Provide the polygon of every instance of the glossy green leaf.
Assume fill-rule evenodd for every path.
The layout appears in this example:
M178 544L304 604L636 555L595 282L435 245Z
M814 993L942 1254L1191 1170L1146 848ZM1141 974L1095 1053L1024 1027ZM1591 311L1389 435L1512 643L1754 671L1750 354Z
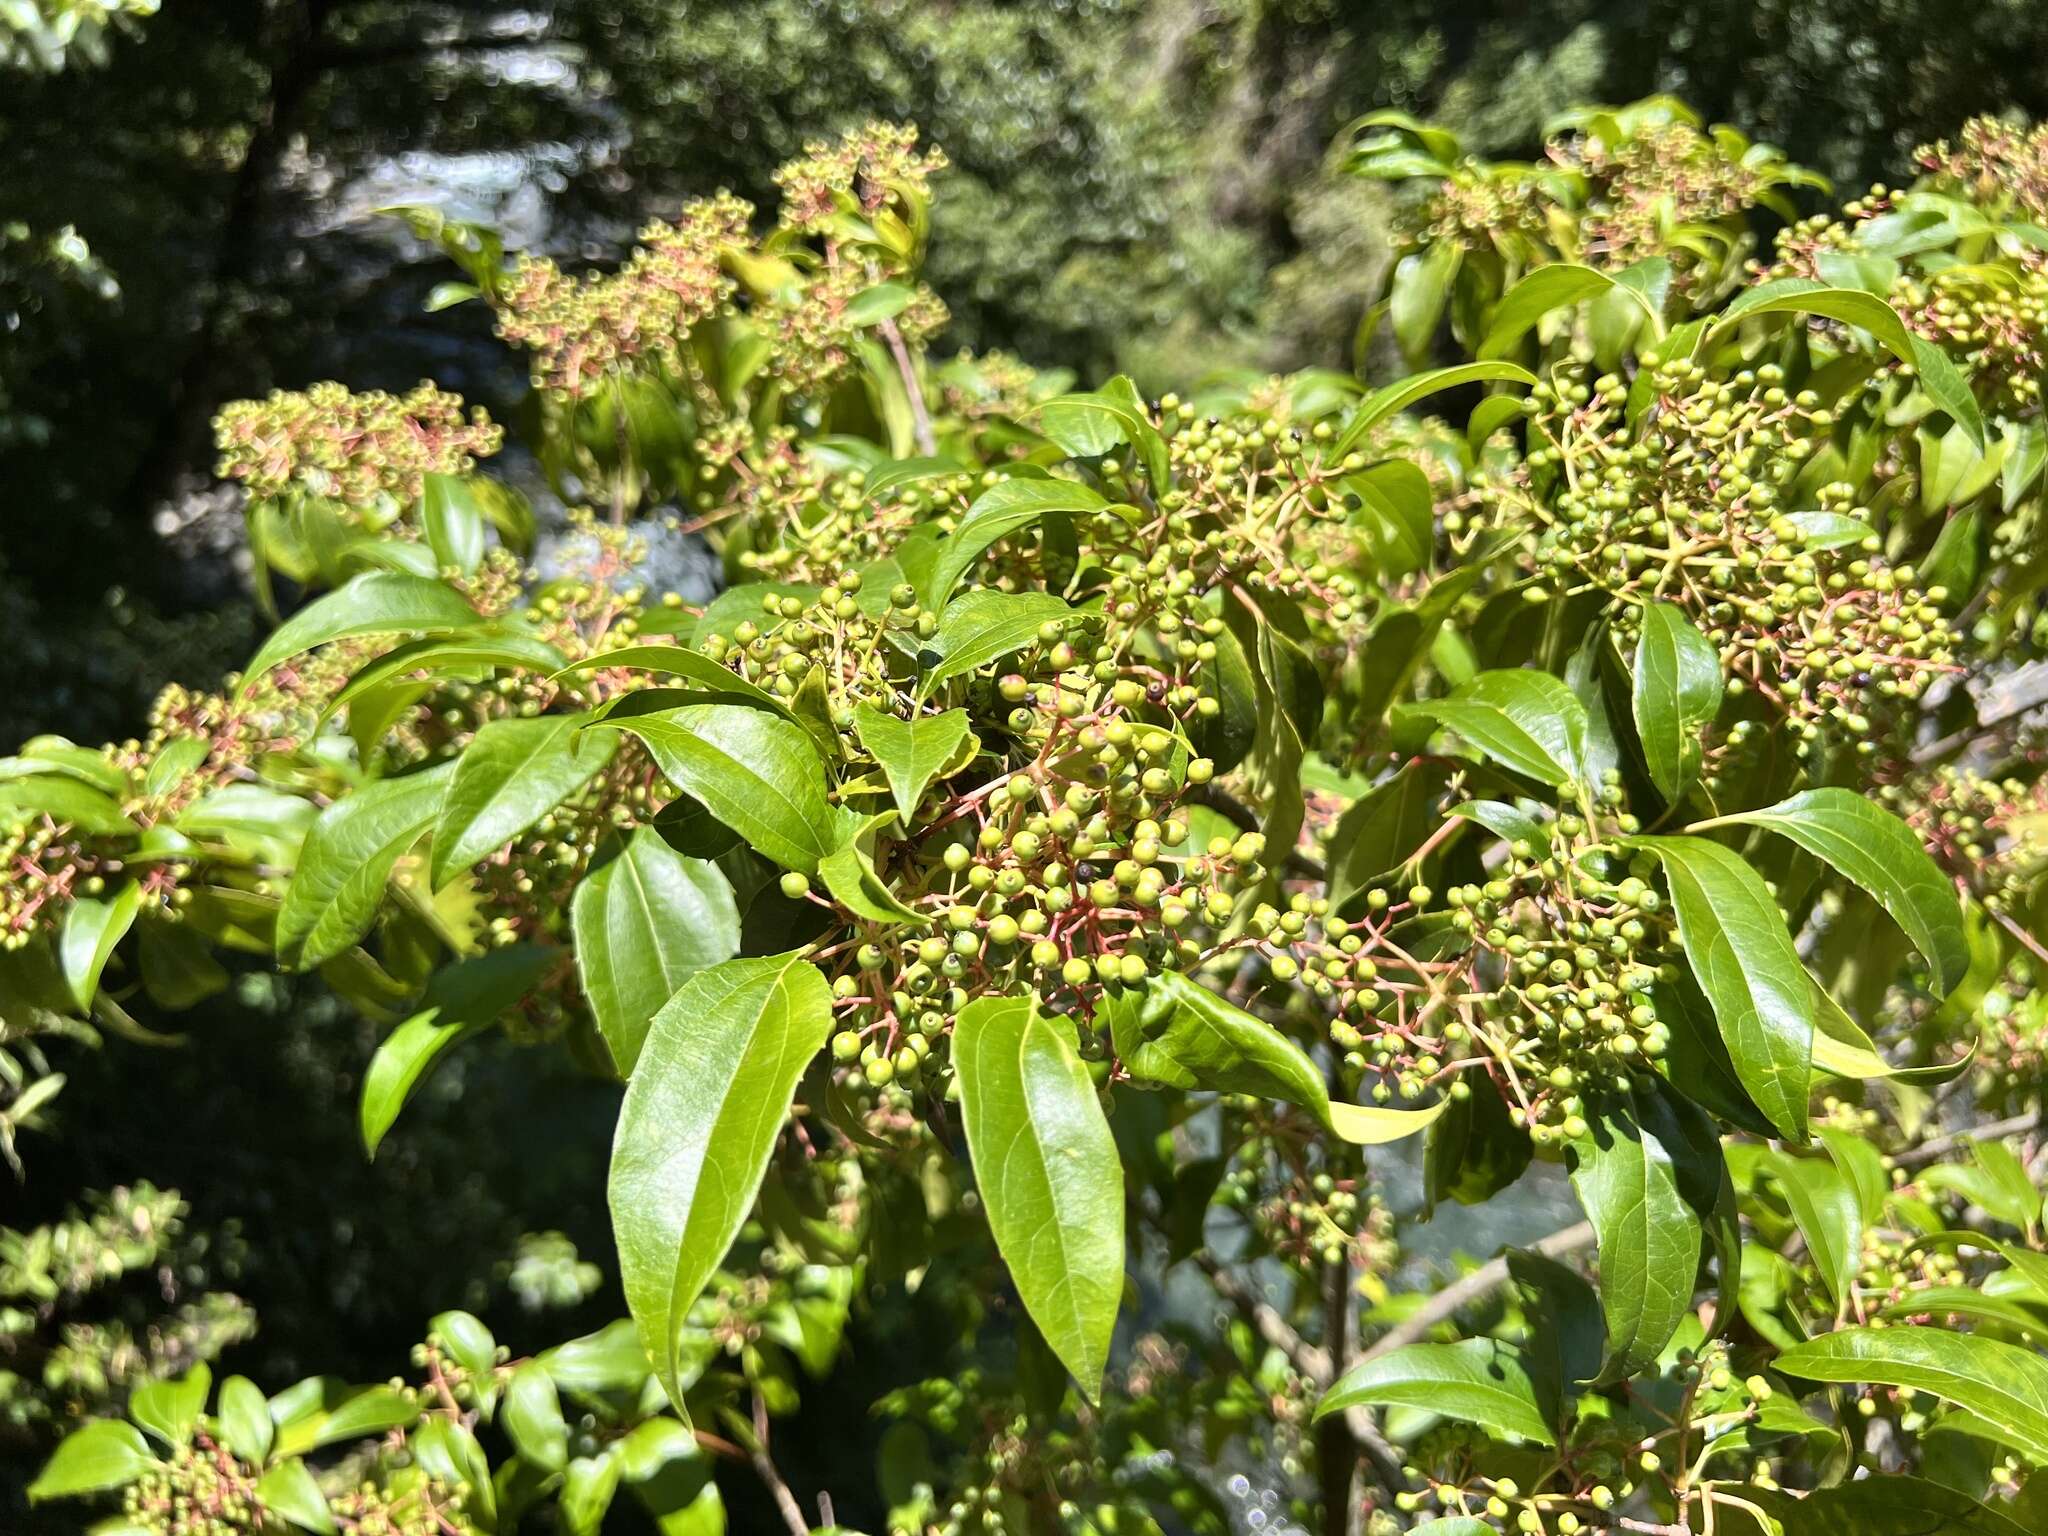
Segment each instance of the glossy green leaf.
M459 474L431 473L424 476L420 511L422 531L441 568L452 567L466 574L473 572L483 557L485 546L485 517L467 479Z
M1073 457L1092 457L1107 453L1121 443L1131 444L1157 495L1168 483L1170 471L1167 446L1130 378L1118 374L1093 393L1070 393L1045 402L1036 410L1041 429Z
M620 854L583 879L571 902L571 922L582 987L618 1072L630 1075L655 1013L691 975L732 958L740 948L741 921L730 882L715 864L677 854L654 829L644 827L634 830Z
M1635 721L1651 780L1667 802L1676 802L1698 772L1702 754L1701 731L1718 715L1724 690L1719 654L1679 608L1669 603L1655 602L1642 611L1631 702Z
M206 939L189 923L149 917L141 921L138 946L141 977L151 1000L172 1011L186 1009L225 990L231 978L214 957Z
M1801 792L1768 808L1722 817L1721 822L1762 826L1778 832L1816 856L1875 898L1927 959L1938 992L1953 991L1970 967L1970 949L1954 885L1939 869L1916 836L1902 821L1858 792L1845 788L1827 787Z
M275 1436L276 1427L270 1415L267 1401L259 1388L246 1377L235 1375L224 1380L219 1395L217 1413L222 1435L230 1450L247 1462L260 1466L266 1460Z
M927 924L930 916L904 904L878 874L873 859L874 841L879 831L896 820L896 812L889 811L868 819L856 827L844 846L819 862L819 874L832 898L857 918L866 922L894 926L904 924Z
M1508 290L1494 310L1491 326L1477 352L1481 358L1499 358L1512 351L1542 319L1553 312L1616 289L1618 279L1588 266L1556 261L1535 268ZM1647 300L1632 287L1620 285L1653 321L1657 318Z
M79 897L66 912L58 943L59 961L71 998L81 1013L89 1011L112 952L133 925L140 906L141 886L131 880L105 898Z
M1549 674L1525 669L1506 669L1481 673L1446 697L1403 707L1396 713L1426 719L1452 731L1500 765L1554 787L1570 784L1582 774L1588 725L1585 709L1563 681Z
M307 831L297 870L288 885L277 917L277 949L280 960L293 969L308 970L350 948L369 928L383 902L387 883L399 860L433 824L457 767L451 762L401 777L375 782L334 801Z
M562 1526L568 1536L595 1536L602 1526L619 1482L619 1465L615 1457L607 1455L577 1457L567 1465L558 1501Z
M1751 1484L1740 1489L1741 1500L1760 1509L1781 1528L1763 1533L1748 1512L1731 1503L1722 1503L1719 1528L1732 1536L2028 1536L2027 1528L1965 1493L1921 1478L1877 1475L1820 1488L1799 1497L1778 1488L1764 1489Z
M507 1383L498 1418L520 1456L549 1471L560 1471L567 1461L568 1427L561 1408L555 1384L544 1365L531 1360L514 1371Z
M862 702L854 709L854 728L863 748L878 763L888 781L903 827L911 827L918 804L932 781L975 750L977 744L966 709L952 709L936 715L917 714L907 721Z
M257 1492L265 1507L293 1525L321 1536L332 1536L339 1528L313 1474L302 1460L291 1458L268 1469L258 1481Z
M1599 1293L1606 1324L1606 1352L1599 1378L1603 1383L1624 1379L1655 1361L1690 1310L1703 1243L1704 1213L1711 1208L1719 1189L1719 1148L1709 1158L1659 1095L1638 1093L1594 1118L1590 1134L1567 1145L1573 1186L1594 1227L1600 1260Z
M628 669L679 679L689 689L717 698L749 702L792 718L789 703L696 649L664 643L633 645L592 654L560 668L554 675L559 677L600 670Z
M1078 481L1014 477L1000 481L977 497L941 548L925 602L942 610L959 582L987 549L1001 540L1037 524L1049 512L1085 513L1099 510L1107 505L1103 497Z
M1421 251L1402 257L1395 268L1388 295L1390 322L1404 356L1414 362L1425 359L1448 300L1450 284L1455 279L1463 254L1462 247L1453 241L1436 241L1425 246Z
M578 790L609 762L618 744L615 734L582 732L587 717L581 714L498 719L483 725L459 757L432 833L431 880L437 890L524 832Z
M180 1377L149 1380L137 1386L128 1399L128 1416L139 1426L169 1446L176 1447L188 1443L204 1411L211 1389L211 1369L203 1362L198 1362Z
M139 1430L123 1420L94 1420L67 1434L26 1491L30 1503L52 1498L80 1495L127 1485L157 1464Z
M2034 1463L2048 1462L2048 1362L2032 1349L1932 1327L1897 1326L1884 1328L1851 1328L1821 1335L1782 1353L1774 1364L1783 1373L1812 1381L1877 1384L1912 1388L1958 1406L1998 1426Z
M432 676L465 675L482 669L501 668L553 673L564 665L560 651L539 639L513 631L480 630L475 633L429 637L404 643L363 666L323 708L322 718L392 682L422 671Z
M436 972L427 989L420 1011L399 1024L379 1045L365 1072L359 1102L359 1124L366 1151L372 1158L406 1103L451 1047L490 1026L532 991L547 970L557 963L559 952L530 944L489 950Z
M843 842L844 820L828 800L824 767L805 729L787 720L741 704L688 705L650 715L611 717L595 722L590 729L622 729L640 738L669 780L768 858L791 869L814 873L818 862Z
M1413 1408L1479 1426L1494 1434L1516 1437L1545 1447L1556 1444L1521 1350L1491 1338L1471 1338L1452 1343L1415 1343L1358 1363L1324 1394L1315 1411L1316 1419L1354 1407L1397 1406Z
M1597 1378L1605 1355L1606 1326L1600 1299L1593 1287L1573 1269L1537 1251L1509 1247L1503 1255L1510 1278L1520 1294L1528 1327L1522 1345L1525 1363L1550 1423L1564 1431L1571 1419L1567 1406L1579 1384Z
M460 593L436 580L388 572L367 572L308 605L273 631L244 671L242 685L244 691L280 663L315 647L343 639L386 634L443 634L480 627L485 621Z
M1693 973L1713 1010L1735 1070L1754 1102L1787 1139L1805 1142L1815 1023L1813 989L1770 890L1740 854L1700 837L1644 837L1636 842L1659 857L1671 892L1681 943Z
M46 816L59 826L70 826L92 836L120 836L137 834L139 827L123 812L117 799L75 778L58 774L42 774L0 780L0 824L27 822Z
M1075 1047L1070 1024L1040 1016L1035 997L980 997L960 1012L952 1039L967 1142L990 1227L1026 1308L1051 1348L1092 1399L1098 1394L1124 1283L1124 1209L1122 1164L1090 1076Z
M1811 1257L1831 1297L1840 1305L1861 1269L1863 1222L1858 1192L1831 1160L1780 1156L1771 1165Z
M973 589L954 599L942 613L938 630L925 647L935 659L921 682L921 694L928 695L943 683L1037 643L1042 626L1065 621L1072 611L1059 598L1040 592L1005 593L989 589Z
M1373 427L1433 394L1473 384L1508 381L1530 387L1537 382L1535 376L1517 365L1498 361L1478 361L1419 373L1383 386L1362 401L1328 452L1331 459L1341 459L1364 440Z
M1139 986L1127 986L1103 1000L1119 1059L1135 1080L1178 1088L1253 1095L1293 1103L1308 1109L1325 1129L1360 1144L1378 1144L1423 1131L1443 1112L1448 1100L1420 1110L1367 1112L1367 1106L1332 1104L1321 1069L1279 1030L1181 973L1165 970Z
M681 1332L686 1316L747 1218L806 1065L824 1044L833 1013L830 989L821 973L797 954L729 961L691 976L653 1020L622 1105L613 1151L608 1193L626 1297L645 1349L671 1399L681 1409Z

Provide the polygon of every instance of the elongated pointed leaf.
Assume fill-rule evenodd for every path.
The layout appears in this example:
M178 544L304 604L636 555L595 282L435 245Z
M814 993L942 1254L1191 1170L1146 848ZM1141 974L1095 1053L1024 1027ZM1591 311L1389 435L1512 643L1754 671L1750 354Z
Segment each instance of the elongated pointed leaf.
M731 704L690 705L649 715L607 717L592 724L591 730L626 730L642 740L666 776L680 789L702 803L717 820L736 831L760 853L789 868L812 874L819 860L842 845L845 821L828 801L824 766L804 728L762 710Z
M1775 1366L1786 1374L1814 1381L1876 1384L1913 1388L1958 1406L2001 1428L2009 1442L2035 1463L2048 1463L2048 1361L2031 1349L1943 1329L1905 1326L1880 1329L1852 1328L1821 1335L1779 1355Z
M1004 479L980 495L942 546L926 600L930 606L942 609L960 580L987 549L999 541L1032 526L1050 512L1092 512L1108 505L1102 496L1076 480L1020 478Z
M58 945L59 961L73 1001L82 1013L89 1010L112 952L132 926L140 906L141 886L131 881L106 898L81 897L74 901L66 914Z
M1322 1072L1303 1051L1272 1026L1178 972L1167 971L1105 999L1104 1005L1120 1060L1135 1080L1181 1088L1249 1094L1297 1104L1307 1108L1326 1129L1358 1144L1379 1144L1424 1131L1442 1114L1449 1101L1417 1110L1388 1110L1332 1103Z
M618 746L615 734L582 732L584 714L499 719L483 725L461 755L434 827L430 876L436 890L527 830L585 784L608 763Z
M921 692L927 696L941 684L1038 642L1040 628L1048 623L1062 621L1072 612L1061 599L1044 593L1009 593L977 588L960 595L943 611L938 630L926 647L937 658L922 681Z
M1818 857L1878 901L1927 960L1937 989L1945 994L1959 985L1971 962L1968 938L1955 890L1912 831L1895 816L1849 788L1828 787L1805 791L1764 809L1728 816L1723 821L1761 826L1776 831Z
M480 504L465 476L432 472L424 476L420 514L422 531L440 566L453 567L464 573L473 572L482 558L485 546L485 518Z
M967 1141L990 1226L1024 1304L1052 1349L1092 1399L1099 1389L1124 1285L1124 1213L1122 1165L1091 1079L1073 1044L1071 1026L1040 1016L1035 997L979 998L961 1011L952 1040Z
M128 1414L135 1423L170 1447L182 1446L189 1441L205 1408L211 1389L211 1369L203 1362L198 1362L180 1377L142 1382L130 1395Z
M295 1526L322 1536L330 1536L339 1528L314 1475L302 1460L295 1457L281 1462L267 1470L257 1484L257 1493L266 1508Z
M1634 718L1652 782L1668 802L1675 802L1698 772L1702 751L1700 731L1717 716L1724 693L1719 654L1676 605L1653 602L1643 613L1636 655L1632 698Z
M1365 438L1372 428L1432 394L1471 384L1504 381L1530 386L1537 382L1535 376L1517 365L1499 361L1477 361L1416 374L1386 385L1364 399L1333 445L1329 457L1340 459Z
M643 827L633 833L620 855L592 873L579 886L572 901L571 917L581 983L618 1072L631 1074L654 1015L690 976L734 957L740 946L740 918L730 883L715 864L677 854L654 829Z
M2029 1536L2029 1528L1961 1491L1919 1478L1902 1476L1870 1476L1796 1496L1777 1488L1743 1487L1740 1498L1758 1507L1782 1526L1782 1536ZM1720 1527L1732 1536L1761 1536L1749 1512L1724 1504Z
M875 759L888 781L904 827L911 827L919 801L933 780L973 750L976 742L966 709L952 709L937 715L919 714L905 721L865 703L855 705L854 728L863 748Z
M551 674L563 666L563 657L554 647L531 636L512 631L480 631L449 636L434 636L402 644L359 669L346 686L323 706L322 718L385 684L421 671L434 675L467 674L481 668L514 668Z
M1588 266L1559 262L1537 267L1508 290L1494 310L1491 327L1478 350L1482 358L1504 357L1545 317L1553 312L1616 289L1618 279ZM1632 286L1620 285L1653 321L1657 318L1647 300Z
M1659 857L1671 891L1681 942L1698 983L1711 1005L1736 1072L1755 1103L1786 1138L1805 1142L1815 1026L1813 989L1767 885L1738 853L1698 837L1645 837L1636 841Z
M267 1459L276 1428L262 1391L246 1377L236 1375L224 1380L219 1394L218 1413L222 1434L229 1448L245 1461L259 1466Z
M1582 774L1588 725L1585 709L1563 681L1548 674L1523 668L1482 672L1447 697L1403 707L1403 711L1447 727L1497 763L1551 786L1570 784Z
M1599 1380L1623 1380L1656 1360L1690 1309L1703 1244L1703 1213L1711 1209L1719 1190L1719 1152L1696 1145L1658 1094L1637 1093L1595 1118L1590 1134L1568 1145L1572 1184L1594 1227L1600 1260L1599 1294L1606 1325L1606 1353Z
M157 1464L139 1430L123 1420L93 1420L64 1437L27 1491L29 1502L90 1493L126 1485Z
M340 639L389 634L443 634L480 627L485 621L462 595L439 581L391 572L367 572L312 603L279 626L258 651L242 675L244 691L283 660Z
M795 953L766 958L732 960L692 976L655 1018L628 1086L613 1147L609 1197L626 1299L648 1356L677 1409L682 1410L681 1331L684 1320L748 1216L805 1067L826 1041L833 1003L825 977Z
M342 953L365 933L376 916L396 862L433 823L457 767L452 761L417 773L371 784L333 802L307 832L297 869L287 889L277 917L277 951L288 967L308 970Z
M727 698L750 702L792 718L789 703L697 650L667 643L633 645L596 653L559 668L558 677L598 670L628 669L681 679L684 686L714 698Z
M359 1102L359 1125L366 1152L373 1158L386 1134L420 1085L452 1046L489 1027L527 995L555 962L559 951L524 945L491 950L438 972L426 990L421 1011L404 1020L380 1043L365 1072Z
M857 826L843 846L819 862L819 874L834 900L856 917L867 922L894 926L908 923L925 924L930 916L905 904L879 875L874 862L874 843L878 832L896 819L895 811L880 813Z
M1451 1343L1417 1343L1362 1362L1339 1379L1316 1405L1317 1419L1356 1406L1406 1406L1478 1425L1495 1434L1517 1437L1546 1447L1556 1444L1521 1350L1492 1338L1474 1338Z
M135 835L141 829L123 812L117 799L75 778L53 773L32 775L0 781L0 825L17 824L46 816L53 822L95 836Z
M1863 1222L1857 1192L1831 1160L1782 1156L1770 1164L1829 1295L1840 1304L1861 1266Z

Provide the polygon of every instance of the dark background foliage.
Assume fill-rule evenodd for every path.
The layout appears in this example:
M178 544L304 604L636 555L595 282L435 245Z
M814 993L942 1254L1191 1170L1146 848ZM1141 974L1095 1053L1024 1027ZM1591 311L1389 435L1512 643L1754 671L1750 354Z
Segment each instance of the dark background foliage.
M1702 6L1666 0L1520 0L1447 6L1400 0L554 0L206 0L168 5L95 67L7 75L0 85L0 226L75 227L120 286L113 299L0 247L0 749L43 729L89 740L135 732L162 682L209 683L246 653L256 626L238 561L239 509L212 484L208 418L226 400L331 377L357 388L404 388L425 376L509 412L525 382L474 309L422 313L444 263L372 210L391 202L434 202L573 262L603 263L645 218L721 184L767 201L769 170L809 139L875 116L914 120L949 153L930 274L954 312L951 341L1096 373L1120 366L1159 388L1221 366L1344 365L1358 315L1382 275L1385 192L1337 175L1330 146L1350 117L1382 105L1438 116L1482 153L1530 152L1548 115L1572 103L1672 91L1855 188L1975 112L2042 110L2048 9L2027 0L1758 0ZM74 1135L33 1144L28 1183L0 1194L7 1226L50 1219L83 1190L142 1177L183 1190L198 1228L237 1226L248 1247L233 1282L264 1324L230 1364L273 1381L316 1369L372 1380L398 1367L430 1301L515 1318L504 1273L522 1231L556 1228L603 1258L602 1159L614 1098L547 1052L487 1051L462 1067L460 1118L419 1114L374 1166L359 1156L350 1111L370 1029L327 1000L253 979L183 1047L103 1051L67 1089ZM605 1290L576 1314L534 1325L552 1335L618 1311ZM815 1442L854 1456L858 1440L819 1422Z

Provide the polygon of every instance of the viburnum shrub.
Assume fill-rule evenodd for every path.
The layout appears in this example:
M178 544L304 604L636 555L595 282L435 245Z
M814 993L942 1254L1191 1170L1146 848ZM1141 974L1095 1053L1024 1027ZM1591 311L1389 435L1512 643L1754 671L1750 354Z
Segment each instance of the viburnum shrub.
M468 1312L435 1316L410 1376L369 1387L165 1376L61 1443L31 1494L105 1497L117 1531L508 1532L525 1516L584 1533L635 1501L667 1532L718 1531L734 1479L759 1479L792 1532L859 1507L892 1532L1163 1531L2023 1532L2048 1528L2048 1367L2039 1149L2048 840L2032 663L2042 644L2040 391L2048 143L1988 122L1922 154L1920 179L1759 238L1753 216L1812 178L1663 101L1570 118L1541 172L1471 164L1440 130L1380 118L1358 170L1422 183L1387 309L1413 357L1455 340L1472 358L1371 388L1327 372L1145 397L1126 378L1068 393L1008 357L932 359L943 310L917 279L938 156L878 125L787 168L780 224L723 195L650 227L616 272L576 278L424 212L407 215L466 268L435 302L483 301L534 366L534 455L578 516L567 575L527 568L532 513L484 472L498 430L429 385L401 400L325 386L222 413L222 472L247 484L258 564L314 591L220 694L167 693L145 738L97 750L42 738L3 763L7 1038L201 1004L250 963L313 972L390 1029L364 1071L358 1114L372 1156L436 1061L495 1029L624 1081L608 1190L627 1320L517 1356ZM909 1295L957 1366L906 1384L870 1351L882 1456L871 1488L823 1488L772 1434L886 1297ZM1405 1256L1443 1203L1483 1204L1528 1236L1530 1192L1567 1183L1585 1219L1460 1274L1430 1275ZM689 532L719 551L729 583L701 609L648 583L648 550ZM1379 1178L1422 1135L1420 1208ZM53 1093L32 1043L12 1076Z

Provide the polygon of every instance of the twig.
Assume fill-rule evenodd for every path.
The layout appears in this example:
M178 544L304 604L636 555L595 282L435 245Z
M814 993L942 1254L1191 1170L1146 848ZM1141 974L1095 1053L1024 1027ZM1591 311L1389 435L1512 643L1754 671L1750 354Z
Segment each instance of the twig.
M792 1536L809 1536L811 1527L790 1488L780 1475L769 1454L769 1423L765 1401L757 1393L753 1403L754 1444L750 1451L751 1459L756 1472L771 1493Z
M1496 1258L1441 1290L1410 1317L1394 1326L1361 1353L1360 1360L1370 1360L1420 1340L1430 1329L1470 1303L1492 1293L1509 1279L1506 1258ZM1532 1246L1536 1252L1554 1259L1592 1244L1595 1235L1591 1222L1582 1222L1544 1237Z
M2036 1130L2042 1123L2042 1111L2036 1110L1998 1121L1990 1122L1936 1138L1895 1155L1894 1162L1901 1167L1914 1167L1935 1161L1969 1141L1991 1140Z
M882 321L879 327L893 355L903 382L913 418L913 434L916 447L921 454L929 456L935 453L936 444L931 420L921 385L899 328L892 319Z

